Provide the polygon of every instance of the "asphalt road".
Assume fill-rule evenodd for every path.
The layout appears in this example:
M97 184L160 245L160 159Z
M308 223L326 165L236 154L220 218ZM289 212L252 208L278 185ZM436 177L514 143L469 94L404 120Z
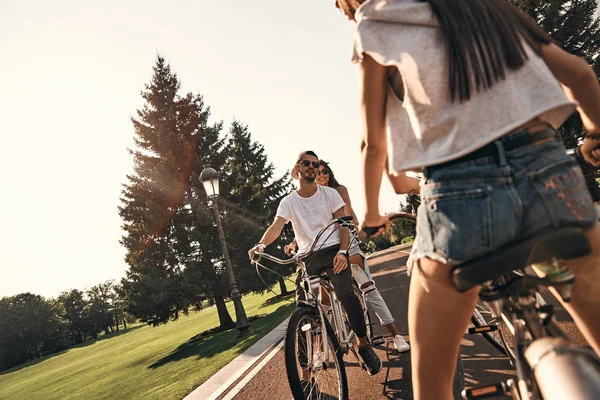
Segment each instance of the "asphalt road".
M369 376L359 367L352 355L345 356L349 388L349 398L354 399L412 399L410 368L410 352L398 354L390 341L385 344L377 347L376 351L383 362L383 369L376 376ZM371 271L377 286L396 320L399 330L409 342L407 321L408 281L405 265L409 248L405 247L386 250L372 255L369 260ZM465 373L465 386L473 386L504 380L512 374L509 361L479 335L465 335L462 343L461 352ZM278 400L283 399L288 400L292 398L286 375L283 354L280 350L233 399L237 400L262 399ZM582 341L566 312L559 307L556 314L561 326L569 336L573 335L576 342ZM377 334L387 334L387 331L377 324L375 328ZM543 296L553 304L558 305L548 292Z

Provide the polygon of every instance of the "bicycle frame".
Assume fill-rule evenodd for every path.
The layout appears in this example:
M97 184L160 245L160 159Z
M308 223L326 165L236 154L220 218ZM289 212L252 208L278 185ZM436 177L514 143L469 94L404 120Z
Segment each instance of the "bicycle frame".
M495 324L505 324L513 335L514 366L516 371L516 382L511 379L501 385L505 393L510 392L513 398L523 400L541 398L544 391L548 392L548 383L556 378L555 372L559 370L568 370L567 365L591 365L592 360L587 353L581 358L576 355L584 351L575 348L566 341L564 333L552 318L553 311L552 306L540 304L537 295L538 286L550 286L556 288L564 300L568 300L570 295L570 286L573 281L573 275L571 271L564 269L559 274L543 278L527 275L522 271L507 274L483 286L479 297L485 301L499 318ZM575 373L571 379L566 379L563 388L572 398L578 397L569 390L585 386L586 378ZM549 351L564 356L561 360L553 362L547 370L553 374L540 374L535 370L547 355ZM582 392L589 395L589 388L598 388L592 383ZM505 347L510 346L503 338Z

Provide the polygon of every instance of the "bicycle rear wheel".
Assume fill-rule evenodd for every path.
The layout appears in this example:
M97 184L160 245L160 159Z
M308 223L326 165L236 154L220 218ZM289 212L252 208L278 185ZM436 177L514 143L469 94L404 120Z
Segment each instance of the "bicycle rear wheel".
M310 307L298 307L291 316L286 327L284 353L287 376L294 399L348 399L348 388L345 367L343 361L343 355L336 337L327 320L322 321L317 310ZM323 326L327 331L328 357L324 355L324 338L322 332Z

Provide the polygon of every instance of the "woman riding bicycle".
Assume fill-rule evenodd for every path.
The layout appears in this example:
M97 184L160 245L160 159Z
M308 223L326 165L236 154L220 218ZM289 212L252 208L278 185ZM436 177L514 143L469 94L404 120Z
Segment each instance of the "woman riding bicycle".
M394 346L399 352L404 352L409 350L410 346L400 334L396 325L393 317L370 275L370 271L364 255L361 250L357 241L352 243L348 251L348 256L351 266L352 274L359 285L361 290L365 296L367 303L372 309L380 320L380 324L386 327L392 336L393 340ZM316 183L321 186L327 186L336 189L346 204L344 208L344 214L353 217L352 223L358 224L356 216L351 204L347 188L339 183L328 163L323 160L319 160L319 168L317 174ZM296 245L295 240L289 245L285 246L286 254L290 255L290 251L296 251ZM418 179L412 178L414 180L412 190L418 189ZM327 300L323 298L322 302L327 305Z
M409 330L412 347L412 376L415 399L450 399L454 367L461 340L477 300L478 287L460 295L450 281L450 268L546 230L569 226L585 227L593 250L591 255L567 263L576 276L571 302L564 304L595 351L600 353L600 265L600 229L596 223L596 213L579 168L554 137L554 132L577 107L587 133L580 151L591 165L600 166L600 88L597 77L586 62L565 52L520 11L505 0L337 0L336 4L348 18L357 22L353 59L359 67L364 134L363 163L366 205L363 227L378 227L390 223L378 210L379 191L389 146L390 170L395 171L422 170L424 174L415 245L415 262L409 300Z

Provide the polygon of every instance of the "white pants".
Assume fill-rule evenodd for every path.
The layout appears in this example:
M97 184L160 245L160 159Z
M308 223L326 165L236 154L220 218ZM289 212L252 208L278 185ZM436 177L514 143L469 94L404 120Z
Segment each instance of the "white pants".
M351 264L352 275L357 282L366 299L367 305L378 317L382 326L388 325L394 322L394 319L389 310L380 293L377 289L373 280L372 279L366 258L363 257L364 265L365 269L363 270L358 264ZM369 286L365 287L362 286L368 283L372 283Z

